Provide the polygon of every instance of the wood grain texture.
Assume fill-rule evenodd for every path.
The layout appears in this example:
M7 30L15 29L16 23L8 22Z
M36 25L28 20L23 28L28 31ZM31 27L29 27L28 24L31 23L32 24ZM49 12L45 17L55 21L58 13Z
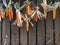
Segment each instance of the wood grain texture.
M52 14L53 16L52 12L48 12L48 15L46 23L47 21L46 26L47 24L46 28L47 26L47 45L52 45L53 41L52 40L53 36L52 38L53 34L53 31L52 33L53 28L53 24L52 21L53 23L52 18ZM57 11L57 15L55 23L56 25L55 24L56 32L56 45L60 45L60 9L58 7ZM9 45L9 40L10 36L9 38L10 32L9 33L10 29L10 26L8 17L7 19L6 17L3 21L3 33L2 31L3 35L3 45L6 38L6 34L8 37L7 36L8 45ZM44 28L43 19L42 21L40 20L36 23L38 23L38 45L43 45L44 37ZM34 25L34 27L30 27L29 36L29 44L31 45L35 45L35 43L36 39L35 41L36 35L35 37L36 30L35 23L32 19L32 21ZM18 39L19 41L18 36L19 38L18 33L18 27L17 26L13 26L12 24L12 34L11 32L12 36L12 45L18 45L19 44ZM21 37L21 45L27 45L27 34L25 26L25 22L23 25L23 27L21 27L21 31L20 29L21 33L20 35ZM1 21L0 23L0 45L1 45ZM42 0L41 1L42 3Z

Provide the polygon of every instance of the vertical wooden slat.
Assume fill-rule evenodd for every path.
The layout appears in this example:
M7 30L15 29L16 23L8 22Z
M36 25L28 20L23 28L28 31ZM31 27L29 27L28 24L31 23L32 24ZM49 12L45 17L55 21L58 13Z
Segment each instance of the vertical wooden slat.
M21 28L20 26L18 30L19 34L19 45L21 45L20 42L21 44L20 35Z
M38 45L38 26L37 28L38 24L38 21L36 21L35 24L35 45Z
M3 19L1 22L1 45L2 45L2 40L3 40L2 36L3 28Z
M10 45L11 45L11 20L10 22Z

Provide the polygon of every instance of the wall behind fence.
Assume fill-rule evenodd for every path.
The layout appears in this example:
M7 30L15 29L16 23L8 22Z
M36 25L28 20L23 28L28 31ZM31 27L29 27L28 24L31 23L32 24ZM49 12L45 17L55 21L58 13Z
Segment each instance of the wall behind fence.
M48 15L46 23L47 27L47 45L52 45L52 40L53 36L52 38L53 34L53 31L52 33L53 27L52 14L52 12L48 12ZM8 45L9 45L9 39L10 37L9 38L10 34L9 32L10 30L10 25L8 17L7 19L6 17L3 21L3 40L2 40L4 44L5 39L8 41L7 44L8 42ZM43 45L44 37L44 25L43 20L41 20L43 21L39 20L37 26L38 24L38 45ZM57 9L57 15L55 23L56 25L55 24L56 32L56 44L59 45L60 45L60 9ZM35 37L36 39L35 32L36 34L36 29L35 25L36 25L34 21L33 20L34 27L30 27L29 36L29 44L31 45L35 45L35 39L36 41ZM12 24L12 34L11 32L12 38L12 45L18 45L18 39L19 41L18 36L19 38L18 33L18 27L17 26L13 26ZM25 26L25 22L23 25L23 28L22 26L20 31L21 35L20 33L21 38L21 45L27 45L27 35ZM1 45L1 21L0 23L0 45ZM7 39L6 39L6 35L7 35Z

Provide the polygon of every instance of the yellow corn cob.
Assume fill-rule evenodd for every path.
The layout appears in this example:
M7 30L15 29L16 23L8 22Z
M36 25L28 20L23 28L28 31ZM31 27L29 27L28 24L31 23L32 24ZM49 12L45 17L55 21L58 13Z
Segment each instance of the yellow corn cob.
M9 12L9 16L10 22L13 18L13 10L10 10Z
M56 16L56 9L53 9L53 20L55 20Z
M36 11L36 14L34 15L34 19L37 23L38 19L38 16Z
M6 12L6 16L10 15L9 14L9 8L7 7L5 11Z
M31 12L30 4L27 4L26 7L26 12L29 16Z
M47 9L44 9L44 15L46 15L42 18L46 19L47 15Z
M30 25L28 23L26 26L27 31L29 31L30 27Z

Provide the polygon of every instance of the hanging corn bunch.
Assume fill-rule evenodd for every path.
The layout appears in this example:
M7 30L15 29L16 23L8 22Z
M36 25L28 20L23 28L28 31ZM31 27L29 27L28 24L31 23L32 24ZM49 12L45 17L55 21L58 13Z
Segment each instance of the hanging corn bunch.
M43 3L41 3L42 8L43 6L44 11L44 15L46 15L46 16L42 16L46 19L47 14L47 12L52 11L53 11L53 19L57 18L56 17L56 9L58 8L59 4L59 2L50 3L48 6L47 1L48 0L43 0Z
M16 23L18 27L21 27L23 22L22 17L23 17L20 11L21 10L27 5L25 4L20 7L19 4L20 3L15 3L14 6L16 10L16 19L13 23L12 25L16 25Z
M13 23L12 25L16 25L16 23L18 27L21 27L23 22L22 17L22 15L19 10L16 10L16 19Z
M31 18L33 18L37 23L38 19L42 19L43 15L44 17L45 15L39 11L39 7L36 7L36 10L34 10L32 16L31 14Z
M10 0L9 0L8 5L6 0L2 0L5 7L6 7L5 12L7 17L8 16L10 15L9 11L10 13L10 8L12 7L10 7L13 2Z

